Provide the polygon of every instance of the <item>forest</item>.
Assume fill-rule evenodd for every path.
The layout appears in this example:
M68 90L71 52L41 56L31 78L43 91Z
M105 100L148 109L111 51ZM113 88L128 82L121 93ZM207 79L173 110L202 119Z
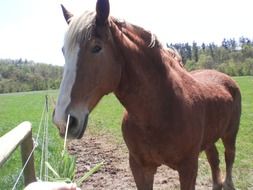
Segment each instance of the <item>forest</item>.
M213 43L206 44L204 43L200 45L194 42L192 44L186 43L167 44L168 47L172 47L178 50L178 51L182 57L185 68L190 71L198 69L214 69L222 72L227 74L231 76L240 76L253 75L253 41L248 38L240 37L239 40L231 39L224 39L219 46Z
M214 69L232 76L240 76L253 75L253 40L242 36L239 40L231 39L224 39L221 43L221 45L217 45L212 43L207 44L203 43L199 46L196 42L190 43L192 44L186 43L166 44L169 47L175 48L181 55L185 68L190 71L198 69ZM0 93L8 93L15 92L32 91L52 89L58 89L59 87L63 71L63 67L24 60L20 59L16 60L6 59L0 59Z
M40 63L36 63L32 61L23 60L21 59L17 60L5 59L0 59L0 93L22 92L27 91L34 91L52 89L58 89L60 84L61 79L63 70L63 67L52 65Z

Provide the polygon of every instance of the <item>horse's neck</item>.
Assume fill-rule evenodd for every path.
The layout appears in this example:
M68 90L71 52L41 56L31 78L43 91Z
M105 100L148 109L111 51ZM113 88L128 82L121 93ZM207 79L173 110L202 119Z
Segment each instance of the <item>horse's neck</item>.
M139 117L147 118L145 117L151 118L152 114L159 113L163 107L170 107L170 102L174 100L176 95L173 89L180 85L181 75L184 75L183 70L179 63L177 66L176 60L174 60L160 47L151 48L146 45L135 44L142 40L136 42L133 40L138 40L138 38L134 39L134 35L128 36L128 34L122 32L122 35L118 35L119 38L116 38L116 42L124 60L122 64L122 74L120 83L118 87L115 91L115 94L127 110L130 113Z

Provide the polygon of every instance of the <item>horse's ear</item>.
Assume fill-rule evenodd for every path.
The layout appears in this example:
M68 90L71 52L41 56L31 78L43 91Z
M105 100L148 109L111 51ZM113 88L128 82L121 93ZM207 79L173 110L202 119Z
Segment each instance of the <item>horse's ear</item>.
M61 6L65 20L66 20L67 24L69 24L71 20L71 17L73 17L73 14L71 13L61 4Z
M97 0L96 9L96 24L101 25L105 24L107 21L109 15L110 9L110 7L109 0Z

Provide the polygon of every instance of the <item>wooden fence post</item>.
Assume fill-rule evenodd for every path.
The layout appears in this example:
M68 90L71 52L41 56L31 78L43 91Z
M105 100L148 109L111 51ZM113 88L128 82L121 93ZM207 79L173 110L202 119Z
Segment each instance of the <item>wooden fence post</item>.
M21 149L22 159L23 165L24 165L33 149L32 130L31 123L29 122L23 122L0 138L0 168L16 149L19 145L21 145ZM32 182L36 181L34 165L34 162L33 153L24 171L25 186Z
M28 159L29 159L29 160L26 166L24 170L24 182L25 186L26 186L32 182L36 181L35 171L34 164L34 157L32 152L30 159L29 158L30 154L33 149L33 146L36 146L33 144L32 135L32 131L30 131L27 136L24 140L21 145L21 151L22 161L23 167Z

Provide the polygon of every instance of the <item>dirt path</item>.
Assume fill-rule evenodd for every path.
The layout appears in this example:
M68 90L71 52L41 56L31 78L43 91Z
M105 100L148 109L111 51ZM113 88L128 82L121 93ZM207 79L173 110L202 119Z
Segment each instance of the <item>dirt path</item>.
M87 132L81 140L74 140L70 142L68 147L71 154L75 154L77 157L77 176L78 178L98 163L104 161L104 167L86 181L85 181L82 187L83 190L129 190L136 189L134 181L129 167L128 160L128 152L126 147L124 143L116 142L113 137L108 134L92 134L91 132ZM175 190L179 189L178 174L174 171L165 166L159 168L157 173L155 177L154 189L159 190ZM211 181L209 176L203 175L201 177L199 172L196 189L199 190L207 190L211 189Z

